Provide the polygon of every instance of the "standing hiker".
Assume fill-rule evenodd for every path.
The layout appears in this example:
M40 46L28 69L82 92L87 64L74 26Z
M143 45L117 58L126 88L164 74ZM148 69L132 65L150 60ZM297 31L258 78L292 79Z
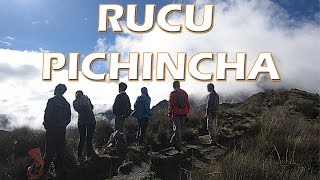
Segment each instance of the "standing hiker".
M207 86L207 89L210 94L207 97L206 111L207 129L209 133L210 139L210 144L217 145L218 145L217 138L218 129L217 126L218 112L219 100L219 96L214 89L214 85L211 83L210 82Z
M144 143L145 138L146 130L149 120L152 115L152 112L150 108L151 99L148 93L148 89L146 87L142 87L144 88L141 88L141 96L138 96L134 105L134 110L132 114L132 116L136 118L138 122L139 127L138 129L137 138L139 145L143 145Z
M130 100L127 94L126 93L127 86L125 83L121 82L119 85L119 93L117 96L113 105L113 113L115 116L115 132L118 131L122 133L123 133L123 128L125 119L131 114L131 105Z
M84 159L82 155L82 152L84 147L85 141L86 143L86 152L87 156L85 160L85 162L91 162L91 156L94 151L93 152L93 147L92 140L96 124L96 122L95 117L93 111L93 106L88 96L84 95L82 91L78 90L75 95L76 99L74 100L73 105L74 109L78 112L78 128L80 136L80 140L78 146L78 163L79 165L83 163Z
M188 95L185 91L180 88L180 82L178 81L174 81L173 85L174 91L171 92L170 95L169 101L168 116L172 121L173 123L173 129L174 133L172 137L170 143L179 151L183 150L182 149L181 140L181 129L187 118L187 114L188 114L190 109L190 105L188 97Z
M44 119L43 125L46 130L46 139L44 165L44 174L47 176L49 169L55 155L56 155L55 166L56 173L57 179L62 179L63 177L64 157L66 142L65 136L66 132L66 126L70 123L71 119L71 114L70 105L63 96L67 89L67 88L64 84L60 84L55 87L54 93L55 97L49 99L45 110Z

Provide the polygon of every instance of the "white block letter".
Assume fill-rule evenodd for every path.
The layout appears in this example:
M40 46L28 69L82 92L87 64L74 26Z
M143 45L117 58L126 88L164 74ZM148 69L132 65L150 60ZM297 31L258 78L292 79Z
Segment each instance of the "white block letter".
M69 58L69 63L68 67L69 71L68 78L69 76L69 80L78 80L78 67L79 57L79 53L70 53Z
M192 57L189 63L189 71L190 75L199 80L212 80L212 78L213 74L205 74L200 72L198 68L199 68L199 64L204 60L213 60L213 53L199 53Z
M151 30L154 24L155 10L155 5L146 5L144 23L143 25L137 25L137 20L136 20L138 16L137 15L137 5L128 5L127 8L127 28L132 31L135 32L145 32Z
M133 52L129 54L129 62L119 62L120 60L120 53L111 53L111 57L110 72L110 80L118 80L119 78L119 70L122 69L128 69L129 73L129 80L138 80L138 69L139 57L139 53L133 53Z
M195 12L196 10L195 5L186 5L186 15L185 17L186 27L189 31L196 32L204 32L208 31L213 27L214 17L214 5L205 5L204 8L204 12L202 18L202 24L200 25L196 25L195 20L196 22L196 16Z
M105 80L106 76L106 74L95 74L91 69L94 62L94 61L99 60L106 60L106 53L92 53L85 57L82 63L82 71L83 75L89 79L94 80Z
M169 71L173 79L177 80L181 80L185 79L185 69L186 57L186 53L178 53L177 64L177 65L174 63L169 54L170 53L158 53L157 62L157 80L165 80L165 67Z
M143 53L143 80L152 80L152 73L153 57L153 53Z
M42 79L45 80L51 80L52 76L52 70L60 70L65 67L66 62L64 54L60 53L43 53L43 68Z
M246 53L237 53L236 58L236 62L227 62L228 60L227 53L218 53L217 64L217 80L226 80L226 70L229 69L235 69L236 71L236 80L245 80L245 71L246 57Z
M262 73L269 73L271 80L280 80L280 77L277 71L273 58L271 53L260 53L257 59L252 68L252 69L247 78L249 80L255 80L257 79L259 74Z
M182 11L182 5L176 4L170 4L172 5L167 5L160 9L160 10L157 17L157 22L160 28L168 32L181 32L181 25L173 25L168 23L167 21L167 17L171 12L176 11Z
M114 32L122 32L122 30L119 20L121 20L124 12L123 7L119 5L113 5L101 4L99 7L99 18L98 31L101 32L107 32L108 30L108 22L109 20L113 31ZM115 12L113 16L108 16L108 13L111 11Z

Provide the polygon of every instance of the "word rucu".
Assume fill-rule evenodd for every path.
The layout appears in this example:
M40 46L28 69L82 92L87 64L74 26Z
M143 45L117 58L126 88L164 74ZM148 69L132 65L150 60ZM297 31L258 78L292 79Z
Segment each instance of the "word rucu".
M91 53L84 58L81 67L82 74L87 78L96 81L115 80L119 80L120 69L128 71L128 80L139 80L139 78L143 80L165 80L167 70L175 80L184 80L186 77L187 68L190 75L195 79L205 81L213 80L214 74L216 72L216 80L226 80L226 75L229 70L235 70L235 80L255 80L263 73L269 75L271 80L281 80L271 53L260 53L255 61L248 74L246 74L246 66L247 54L244 52L240 52L236 53L236 62L229 62L227 53L217 53L214 59L215 54L210 52L200 53L196 54L187 61L187 53L182 52L175 54L177 58L173 60L170 54L166 52L151 53L147 52L143 53L134 52L130 52L128 56L130 61L124 62L120 62L120 53ZM70 53L67 62L65 55L61 53L43 53L43 80L52 80L52 72L64 69L67 64L68 68L68 80L78 80L79 72L79 53ZM109 68L109 74L105 73L96 74L92 69L92 65L96 60L109 61L111 62L106 63ZM199 66L206 61L214 61L216 58L216 68L209 73L200 72ZM110 56L110 60L107 60L107 55ZM154 68L157 73L152 73ZM138 76L140 71L142 76Z
M192 32L203 33L211 30L213 26L214 18L214 5L204 5L202 16L202 20L196 18L196 5L188 4L183 7L181 4L172 4L162 7L156 15L156 5L150 4L145 5L144 24L137 24L137 5L131 4L127 5L126 12L126 19L125 21L127 29L133 32L141 32L139 33L147 32L153 29L155 22L163 30L167 32L177 33L182 31L182 26L181 22L169 22L168 19L169 15L176 13L185 13L185 17L184 21L186 29ZM115 32L123 32L121 20L125 14L124 9L121 5L109 4L101 4L99 7L99 17L98 32L107 32L110 25L114 33Z

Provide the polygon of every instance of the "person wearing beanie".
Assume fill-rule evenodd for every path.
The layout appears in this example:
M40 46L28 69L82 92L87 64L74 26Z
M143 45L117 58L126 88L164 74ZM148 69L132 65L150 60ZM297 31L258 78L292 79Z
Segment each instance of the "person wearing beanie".
M141 95L137 97L136 101L134 105L134 110L132 114L132 116L136 118L139 126L137 134L137 140L139 145L144 145L145 141L146 128L147 128L149 120L152 115L152 112L150 108L151 99L148 93L148 89L146 87L142 87L144 88L141 88Z
M47 175L51 164L53 160L54 156L56 156L55 164L55 168L57 179L63 179L64 169L63 171L64 163L64 157L66 142L65 138L66 130L67 125L71 122L71 114L70 105L62 95L67 91L67 87L63 84L58 84L55 88L54 92L54 96L48 100L44 115L44 120L43 124L46 131L45 157L44 158L44 173L46 177Z

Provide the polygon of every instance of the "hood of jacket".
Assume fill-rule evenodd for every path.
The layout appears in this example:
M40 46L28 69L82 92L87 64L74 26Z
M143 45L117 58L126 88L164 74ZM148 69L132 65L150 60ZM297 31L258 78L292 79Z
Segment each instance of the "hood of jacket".
M147 100L150 98L148 96L144 95L140 95L137 99L137 101L142 101L142 102Z

